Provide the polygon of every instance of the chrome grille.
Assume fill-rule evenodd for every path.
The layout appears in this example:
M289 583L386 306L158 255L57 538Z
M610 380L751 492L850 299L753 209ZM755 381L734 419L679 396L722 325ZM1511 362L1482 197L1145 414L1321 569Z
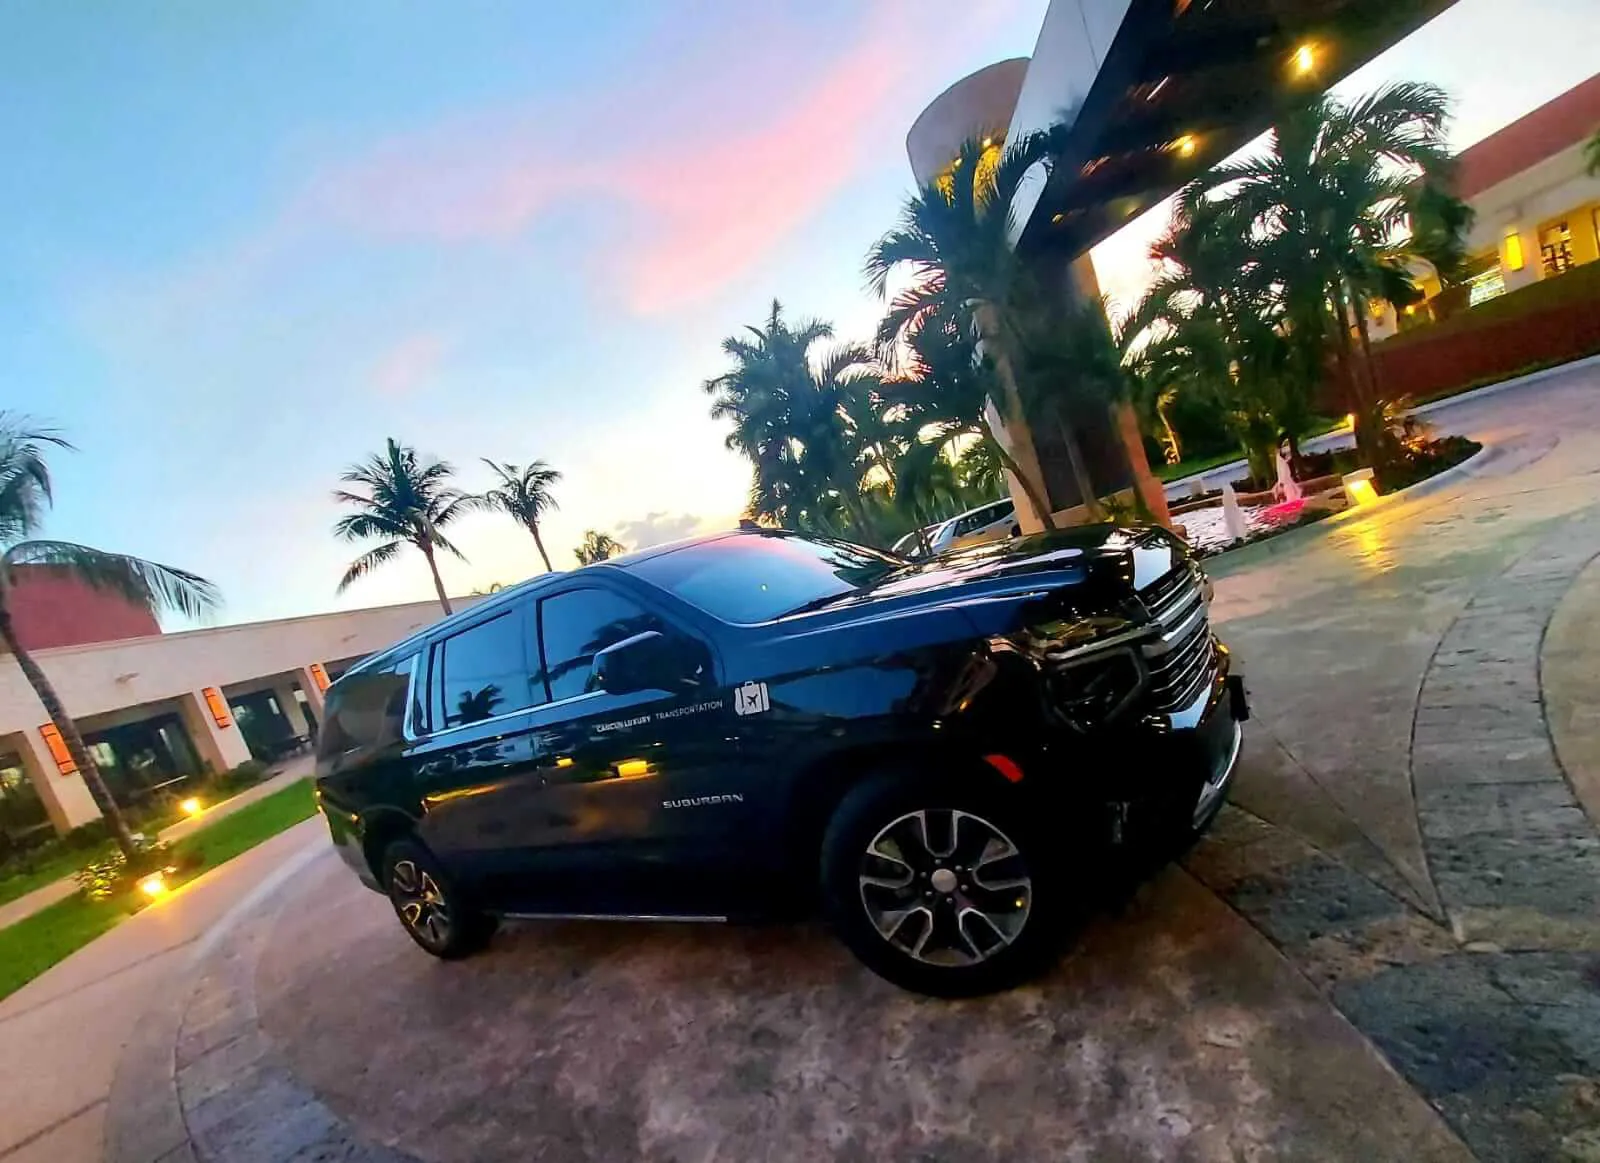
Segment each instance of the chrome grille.
M1146 604L1161 631L1157 639L1141 648L1151 675L1150 698L1154 709L1165 712L1181 709L1192 703L1215 676L1217 670L1216 649L1206 618L1205 602L1199 581L1193 573L1187 570L1179 576L1179 585L1160 585L1153 596L1146 595Z

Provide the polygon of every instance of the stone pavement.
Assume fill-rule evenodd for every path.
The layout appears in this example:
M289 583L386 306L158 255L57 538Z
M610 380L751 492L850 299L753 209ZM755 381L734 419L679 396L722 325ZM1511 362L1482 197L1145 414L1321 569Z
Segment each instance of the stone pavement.
M1453 409L1451 426L1491 445L1466 476L1338 523L1296 532L1218 559L1215 616L1248 672L1257 709L1234 799L1207 840L1090 929L1045 980L998 997L953 1003L910 997L870 976L815 927L711 928L557 924L508 926L483 958L444 966L414 951L379 898L362 890L327 850L306 849L305 867L186 958L127 1041L106 1116L108 1160L254 1160L788 1159L1600 1160L1600 914L1597 909L1596 629L1600 608L1600 370L1583 369ZM17 1058L0 1008L0 1060Z
M0 1159L7 1163L92 1163L100 1158L107 1102L125 1043L146 1009L169 998L206 939L219 939L225 932L218 924L251 901L251 894L294 869L297 853L322 854L326 832L315 819L295 827L190 882L0 1002L0 1059L5 1096L0 1102Z

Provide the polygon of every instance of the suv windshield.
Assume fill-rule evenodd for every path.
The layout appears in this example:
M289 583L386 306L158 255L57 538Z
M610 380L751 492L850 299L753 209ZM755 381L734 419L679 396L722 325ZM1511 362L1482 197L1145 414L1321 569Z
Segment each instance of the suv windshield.
M747 534L689 546L632 564L630 568L649 581L722 620L742 624L764 622L871 586L905 563L877 551L842 542L782 534Z

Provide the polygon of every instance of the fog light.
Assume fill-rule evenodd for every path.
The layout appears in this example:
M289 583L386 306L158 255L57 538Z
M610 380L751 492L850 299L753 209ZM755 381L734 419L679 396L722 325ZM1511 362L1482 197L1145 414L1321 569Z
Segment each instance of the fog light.
M138 887L144 894L152 899L160 898L169 890L165 882L165 871L158 871L141 878L138 882Z
M181 801L179 805L181 811L185 814L191 816L199 815L204 809L204 805L201 800L195 797L190 797Z

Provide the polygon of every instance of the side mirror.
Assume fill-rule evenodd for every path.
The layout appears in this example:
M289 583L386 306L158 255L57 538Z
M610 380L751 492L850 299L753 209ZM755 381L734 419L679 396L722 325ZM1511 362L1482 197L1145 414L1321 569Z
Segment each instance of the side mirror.
M650 630L624 639L596 653L593 659L591 688L619 694L651 689L677 691L689 676L686 672L681 648L661 632Z

